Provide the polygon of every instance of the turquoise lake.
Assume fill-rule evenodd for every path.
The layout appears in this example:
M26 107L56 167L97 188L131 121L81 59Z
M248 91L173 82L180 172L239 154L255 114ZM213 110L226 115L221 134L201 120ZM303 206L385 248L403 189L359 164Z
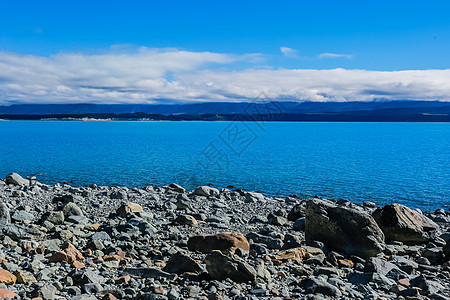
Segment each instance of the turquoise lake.
M9 172L17 172L23 176L38 175L38 181L50 184L67 181L79 186L95 183L101 185L122 185L132 187L151 185L161 186L175 182L190 189L199 185L210 184L219 188L230 185L247 190L254 190L270 195L290 195L308 196L317 195L336 199L345 198L356 202L371 201L381 204L396 202L427 210L450 207L450 123L350 123L216 122L164 122L28 121L0 121L0 177L4 178Z

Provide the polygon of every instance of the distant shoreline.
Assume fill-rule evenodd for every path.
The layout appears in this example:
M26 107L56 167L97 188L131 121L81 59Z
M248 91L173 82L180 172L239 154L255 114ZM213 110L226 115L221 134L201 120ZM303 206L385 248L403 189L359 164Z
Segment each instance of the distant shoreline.
M235 114L213 115L209 114L193 115L187 115L183 114L177 115L159 115L140 113L112 114L78 114L64 115L60 114L56 115L0 115L0 120L8 120L12 121L17 120L52 121L141 121L145 122L154 121L206 121L210 122L223 121L264 122L425 122L430 123L441 122L446 123L450 122L450 114L446 114L442 113L438 114L423 113L413 114L385 114L362 111L357 112L325 113L291 114Z

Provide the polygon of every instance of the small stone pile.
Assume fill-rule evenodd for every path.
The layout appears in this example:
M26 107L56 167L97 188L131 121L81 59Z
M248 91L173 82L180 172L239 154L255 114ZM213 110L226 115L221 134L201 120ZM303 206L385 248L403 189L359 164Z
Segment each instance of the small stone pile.
M286 197L267 197L259 193L202 186L191 192L176 184L162 187L129 188L91 185L83 187L57 184L49 185L12 173L0 182L0 299L171 299L441 299L450 299L450 212L443 209L424 213L396 203L380 207L368 201L362 205L344 200L318 199L302 199L294 195Z

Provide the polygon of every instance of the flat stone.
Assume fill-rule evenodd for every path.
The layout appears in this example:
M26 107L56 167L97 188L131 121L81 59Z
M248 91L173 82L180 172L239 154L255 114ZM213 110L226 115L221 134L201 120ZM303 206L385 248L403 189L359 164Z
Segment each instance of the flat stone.
M249 252L250 248L248 241L241 233L233 232L224 232L211 235L199 235L193 236L188 239L187 246L190 251L197 251L205 253L209 253L214 250L219 250L223 252L234 252L237 248L241 248L247 252Z
M177 275L162 271L156 268L127 268L123 271L122 276L125 275L135 276L141 278L156 278L161 277L169 279L169 280L173 280L177 278Z
M37 282L37 280L31 272L18 270L18 271L15 272L15 275L17 279L17 283L19 283L29 285L33 283Z
M30 213L23 210L17 210L19 211L15 211L12 216L11 219L17 222L32 221L34 221L35 218L33 214Z
M59 224L63 224L65 220L64 215L65 214L61 211L53 211L51 212L50 212L47 218L47 222L48 221L52 223L57 225Z
M0 288L0 297L1 299L5 299L7 298L12 299L17 296L18 296L18 294L10 290L4 288Z
M8 285L13 285L15 284L17 279L15 275L14 275L8 271L3 269L0 269L0 283L2 283Z
M119 216L126 217L126 216L128 213L139 212L143 212L143 210L142 206L136 203L130 202L120 206L117 210L116 212Z
M252 240L254 241L252 242L265 244L269 249L280 249L282 248L284 244L282 240L278 238L274 238L269 236L267 236L252 232L251 232L246 235L247 240Z
M41 294L43 299L46 300L54 300L57 291L56 287L50 284L45 284L40 290L40 294Z
M327 296L340 297L342 294L340 290L336 287L329 283L313 277L309 277L301 281L300 285L305 288L305 292L308 294L319 293Z

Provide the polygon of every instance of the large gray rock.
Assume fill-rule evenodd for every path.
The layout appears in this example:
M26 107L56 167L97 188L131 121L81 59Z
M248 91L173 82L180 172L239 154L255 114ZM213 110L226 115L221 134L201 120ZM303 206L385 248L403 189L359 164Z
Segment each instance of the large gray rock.
M142 278L156 278L160 277L170 279L168 280L173 280L177 278L177 275L162 271L156 268L152 268L148 267L150 268L127 268L123 271L122 275L127 275L134 276Z
M224 255L219 251L214 251L205 258L206 268L208 272L212 279L217 280L223 280L229 278L235 282L247 282L256 280L257 273L255 269L251 266L243 261L239 259L230 257Z
M181 253L177 253L173 255L172 255L163 269L165 272L181 274L186 272L190 272L197 273L201 271L202 271L202 269L198 263L193 259L187 255Z
M424 243L435 238L439 232L439 226L420 212L399 204L394 203L377 209L372 215L377 223L384 233L387 241L397 241L413 243Z
M4 203L0 203L0 225L3 224L9 224L11 221L10 212L8 206Z
M443 251L446 256L446 257L450 258L450 240L447 240L446 244L443 248Z
M14 212L11 218L15 221L18 222L30 221L34 221L35 218L33 214L24 210L18 210Z
M205 253L209 253L215 250L219 250L225 253L234 253L236 249L240 248L247 252L250 250L250 247L247 239L241 233L233 232L223 232L212 235L198 235L190 237L187 242L188 249L191 251L197 251Z
M50 211L46 219L48 221L54 224L63 224L65 220L64 215L65 214L61 211Z
M65 216L83 216L83 213L80 207L76 204L72 202L68 202L63 208L63 212Z
M295 205L288 214L288 217L287 217L289 221L295 221L300 218L305 217L306 213L305 212L305 203L303 202L299 204L297 204Z
M259 202L265 202L265 197L261 193L253 192L248 192L246 193L245 194L245 201L246 203Z
M340 290L338 288L331 284L317 278L313 277L311 277L303 279L300 285L304 288L306 293L309 294L318 294L316 293L322 294L328 296L339 297L342 295Z
M175 191L179 193L185 193L186 191L186 189L185 189L181 186L175 183L172 183L169 185L169 189L170 188Z
M0 224L0 230L1 230L0 234L7 236L16 241L25 239L28 240L33 240L37 241L42 239L44 237L45 233L37 228L30 227L26 227L16 224Z
M396 276L400 276L403 278L408 278L408 274L401 270L398 266L391 262L375 257L371 257L368 261L366 265L366 271L369 271L374 272L392 279L391 277L395 275Z
M374 256L382 251L385 246L383 233L374 220L370 215L362 210L345 206L339 206L332 202L327 200L314 199L307 202L306 206L305 235L307 241L312 241L316 240L325 243L329 249L343 252L349 255L354 255L366 257L370 256Z
M253 240L253 242L258 243L265 244L268 248L273 249L280 249L282 248L284 244L282 240L278 238L273 238L269 236L262 235L254 232L251 232L246 235L247 240Z
M6 184L11 184L17 186L29 186L30 183L29 180L25 179L18 174L16 173L11 173L6 176L6 181L5 179Z
M219 195L219 191L218 189L207 186L200 186L199 188L198 186L194 192L195 195L202 196L207 196L205 197L213 196L217 196Z

